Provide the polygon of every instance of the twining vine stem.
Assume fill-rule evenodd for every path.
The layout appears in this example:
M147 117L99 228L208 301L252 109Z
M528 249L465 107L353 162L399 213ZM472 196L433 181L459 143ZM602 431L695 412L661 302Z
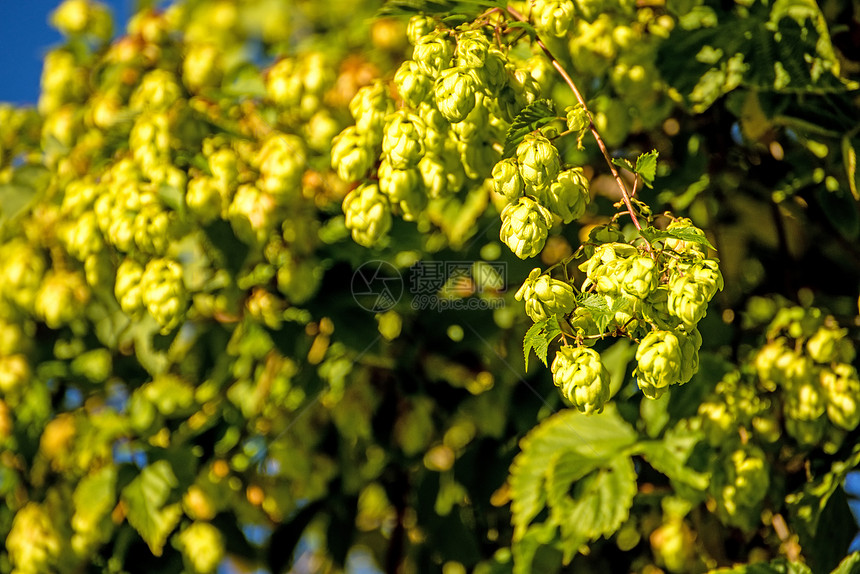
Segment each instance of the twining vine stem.
M593 122L590 121L589 127L608 166L621 192L622 200L627 208L635 227L641 231L642 227L636 215L630 199L630 195L624 182L609 155L607 147ZM539 37L535 36L536 43L550 60L553 66L560 74L575 96L580 105L588 114L588 110L585 100L572 79L546 45ZM526 23L528 20L515 8L508 6L504 10L518 21Z

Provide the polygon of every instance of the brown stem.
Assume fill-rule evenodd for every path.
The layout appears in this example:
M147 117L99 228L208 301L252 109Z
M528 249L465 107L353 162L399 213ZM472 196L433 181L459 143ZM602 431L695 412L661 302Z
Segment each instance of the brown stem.
M628 210L634 225L639 230L643 229L636 216L630 198L630 194L624 182L615 166L612 162L606 145L593 122L590 122L589 128L621 192L622 198ZM580 105L588 113L586 103L581 93L570 76L541 39L536 36L535 41L544 53L550 60L553 66L560 74L575 96ZM526 18L516 9L509 6L505 9L513 18L521 22L527 22Z

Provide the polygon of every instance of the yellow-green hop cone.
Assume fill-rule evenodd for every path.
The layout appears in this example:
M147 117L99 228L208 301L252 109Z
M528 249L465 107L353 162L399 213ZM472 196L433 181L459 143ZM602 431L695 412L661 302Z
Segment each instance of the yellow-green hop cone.
M733 451L728 455L727 460L714 460L715 470L711 484L711 492L717 504L717 514L725 524L738 527L748 531L752 530L760 521L761 504L766 496L770 484L769 475L770 470L763 452L757 446L747 445L743 448Z
M670 385L681 383L683 369L682 364L684 359L679 339L673 332L657 330L649 333L643 338L638 347L636 353L637 366L634 372L639 387L648 398L659 398Z
M435 30L436 24L432 18L422 15L411 16L407 26L407 37L410 43L414 46L420 41L421 37L425 36Z
M624 234L616 227L612 225L601 225L593 228L589 233L587 241L584 244L584 251L586 256L591 258L598 247L603 244L612 243L623 243L625 240Z
M201 574L207 574L215 572L225 555L224 541L220 530L208 522L195 521L181 532L177 537L176 546L181 550L185 564L189 571Z
M536 322L553 316L569 314L575 306L574 292L571 285L565 282L553 279L548 275L542 275L540 268L536 268L531 271L529 276L515 295L515 299L524 301L526 312L532 320Z
M699 364L699 350L702 344L702 338L698 329L693 329L689 334L685 334L680 331L676 332L681 344L681 350L682 356L680 384L685 384L698 372Z
M590 201L589 184L584 175L582 168L573 168L561 172L553 182L539 196L549 210L560 217L565 224L578 219L584 214Z
M358 243L366 247L372 247L388 233L392 224L390 203L376 184L365 184L348 193L343 202L343 207L346 227L351 230L353 239Z
M591 123L591 119L585 107L578 103L567 108L566 113L567 126L569 131L577 134L577 147L583 150L582 141L586 132L590 129Z
M35 311L37 316L42 319L49 328L56 329L70 323L82 315L90 296L90 290L83 276L78 273L52 269L47 272L35 299Z
M344 181L351 182L363 179L372 166L375 160L373 150L366 137L359 133L355 126L350 126L343 130L332 142L331 155L331 162L332 168L336 169L338 176Z
M516 151L521 175L525 183L535 189L539 190L549 185L558 176L560 169L560 161L557 149L547 138L538 134L527 134L518 146Z
M848 431L854 430L860 423L860 384L857 371L851 364L838 364L832 369L821 369L821 384L825 391L827 403L826 409L828 417L834 425Z
M296 136L275 132L267 138L256 158L259 166L260 176L258 183L259 188L277 198L296 197L300 195L301 180L306 168L306 157L305 146L302 140Z
M387 117L382 144L382 149L392 167L398 169L408 169L416 166L425 153L424 138L426 129L423 121L419 115L401 110Z
M841 329L828 326L822 326L817 330L813 336L808 339L806 346L808 354L815 362L823 364L828 364L839 360L839 354L840 342L845 339L848 333L848 329Z
M387 117L394 109L394 103L390 96L386 85L379 80L371 85L361 88L352 99L349 106L350 111L355 121L355 127L358 133L364 136L371 147L378 145L382 142L383 132Z
M395 203L406 200L415 193L423 193L423 178L418 168L398 169L393 168L387 157L380 164L378 171L379 182L378 187L389 199L393 203Z
M680 254L696 258L705 258L706 254L705 247L699 243L671 238L667 238L665 242L666 247ZM695 226L689 218L681 218L671 222L667 227L667 231L683 229L701 237L705 237L705 232Z
M120 306L125 313L130 316L135 316L144 309L142 293L140 285L144 270L143 266L129 258L125 258L117 270L114 294Z
M436 79L441 72L450 66L453 54L453 50L451 44L446 35L442 32L433 31L419 38L413 50L413 59L417 64L423 73Z
M165 259L153 259L146 265L140 283L143 304L149 313L161 327L161 332L165 334L179 326L184 320L188 304L188 295L182 277L182 269L178 262Z
M427 97L432 91L434 83L433 78L423 72L415 61L407 60L398 69L395 75L394 80L397 90L404 102L413 108L417 108Z
M552 223L552 216L548 210L528 197L521 197L516 204L510 204L504 208L501 215L502 225L500 232L500 238L519 258L524 259L535 256L543 249L549 229Z
M55 517L41 504L34 502L29 502L15 514L10 530L6 539L6 547L10 560L15 567L14 571L23 574L35 574L53 572L57 571L63 548L61 537L55 524Z
M641 309L642 317L648 322L654 325L659 329L664 330L673 330L679 326L680 321L669 312L668 305L669 291L665 285L660 285L645 298Z
M207 176L197 176L188 181L186 192L186 204L191 212L204 224L210 223L221 216L224 207L221 194L217 182L214 178Z
M707 312L709 300L707 290L695 282L694 278L683 274L674 274L669 282L669 293L668 306L670 313L677 318L688 328L694 328Z
M566 36L572 24L574 13L574 5L572 1L568 0L536 0L534 4L533 11L536 28L541 31L544 31L558 38Z
M821 387L821 382L817 379L813 381L793 383L790 388L786 389L786 396L784 405L785 425L788 434L795 438L801 445L809 447L818 444L822 439L827 429L827 419L825 415L828 403L825 389Z
M494 167L492 173L494 190L505 197L510 202L515 202L519 197L523 195L524 183L520 174L516 158L507 158L497 163Z
M433 198L444 197L460 190L465 180L462 164L458 158L452 154L445 154L441 157L431 153L426 153L419 163L418 168L422 177L425 191L428 197Z
M434 96L436 105L441 113L448 121L453 123L465 120L475 107L476 103L476 87L474 78L463 68L449 68L440 73L434 87Z
M577 346L562 346L556 354L551 366L554 384L559 387L564 397L568 400L581 412L589 414L602 412L605 403L609 400L610 382L610 375L602 363L599 354L590 348Z
M636 255L626 259L619 270L619 274L621 275L619 283L623 292L638 299L644 299L657 289L659 282L659 277L656 262L651 257L640 255Z

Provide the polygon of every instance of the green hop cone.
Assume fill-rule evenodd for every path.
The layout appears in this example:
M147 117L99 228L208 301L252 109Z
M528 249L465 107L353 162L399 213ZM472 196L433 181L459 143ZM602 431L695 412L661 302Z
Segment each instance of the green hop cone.
M574 14L574 5L572 1L568 0L535 0L533 10L536 28L540 31L544 31L558 38L564 37L568 32L572 23Z
M589 130L591 125L591 119L586 108L581 104L578 103L567 108L566 113L567 126L569 131L577 134L577 148L583 149L582 141L585 135Z
M592 284L596 285L599 294L615 296L621 293L621 287L620 283L623 279L625 260L639 253L634 246L624 243L606 243L596 247L589 258L579 266L580 270L585 271L587 278L583 285L584 290Z
M490 42L481 30L471 30L463 32L459 37L455 53L455 60L456 66L475 68L480 68L484 66L487 58L490 47Z
M425 134L425 124L419 115L401 110L387 117L382 144L382 150L392 167L398 169L405 169L416 167L425 152L424 138Z
M731 451L726 460L714 459L715 469L711 486L711 492L717 504L717 514L725 524L741 528L747 531L753 530L760 520L761 505L768 491L770 483L769 468L763 452L757 446L747 445L743 448Z
M441 31L434 31L420 37L414 47L412 58L417 64L421 72L436 79L444 69L449 68L453 55L452 46L445 33Z
M678 330L677 334L681 343L681 350L682 356L680 384L685 384L698 372L699 364L699 350L702 344L702 338L698 329L693 329L688 335Z
M142 265L127 257L119 266L116 273L116 280L114 293L120 306L125 313L130 316L134 316L140 313L144 307L141 288L140 284L144 269Z
M346 227L351 230L353 239L358 243L366 247L372 247L387 234L391 226L391 208L387 199L375 184L364 184L351 192L344 198L343 205Z
M48 327L56 329L70 323L82 315L90 296L90 290L81 274L73 272L51 269L45 275L35 300L35 311L37 316L43 320Z
M656 289L649 294L643 301L641 310L642 316L648 323L655 325L658 329L665 330L674 330L680 325L680 321L669 312L668 305L669 291L665 285L659 285Z
M349 104L350 111L354 119L357 132L367 138L368 145L372 147L379 145L382 141L386 118L394 109L394 103L389 94L387 86L379 81L368 86L364 86L358 91Z
M705 249L702 244L690 241L686 241L673 238L667 238L665 242L666 247L680 254L690 257L697 258L706 258L706 253ZM681 218L671 222L667 227L667 231L683 229L701 237L705 237L705 232L695 226L690 219L685 218Z
M546 137L538 134L527 134L518 146L516 151L521 175L526 184L537 190L543 189L556 179L560 170L560 161L557 149Z
M179 263L166 259L154 259L147 263L141 278L140 285L143 303L147 310L160 326L163 334L168 333L180 325L184 319L188 304L188 295L182 278L182 268Z
M659 398L670 385L681 383L683 369L682 364L684 359L680 340L676 334L669 331L655 330L647 334L639 344L636 353L637 366L634 372L639 387L645 396L651 398Z
M605 404L609 399L610 385L610 377L597 352L587 347L573 346L562 346L556 354L551 366L554 384L559 387L564 397L569 401L581 412L589 414L602 412Z
M177 537L176 546L181 550L186 567L189 571L202 574L207 574L216 571L224 556L225 550L223 535L218 528L207 522L195 521L181 532Z
M434 96L436 105L444 118L453 123L464 121L476 105L476 87L474 78L464 68L450 68L445 70L439 75L434 87Z
M832 326L824 325L817 330L813 336L808 339L806 346L808 354L816 363L827 364L840 360L840 344L846 337L848 330L837 328Z
M819 380L806 382L798 382L793 384L787 389L784 406L785 422L786 431L803 446L810 447L820 443L827 429L827 420L824 416L827 409L827 398Z
M591 258L598 247L603 244L612 243L624 243L625 239L624 234L616 227L612 225L601 225L593 228L589 233L587 241L584 244L584 250L586 257Z
M360 134L355 126L350 126L343 130L332 142L331 157L331 164L341 179L348 182L361 181L373 165L375 159L372 146L368 145L367 138Z
M536 268L531 271L529 276L515 295L516 300L521 300L525 302L526 312L532 320L536 322L557 315L566 315L572 311L575 305L574 293L572 287L566 282L553 279L547 275L542 275L540 268Z
M578 219L583 215L590 200L588 180L584 176L582 168L572 168L559 173L557 177L544 192L539 194L542 201L550 211L559 216L565 224Z
M857 371L851 364L838 364L832 369L821 369L821 384L825 391L827 403L826 409L828 417L834 425L848 431L854 430L860 423L860 382Z
M507 158L497 163L494 167L492 173L494 190L505 197L510 202L516 202L519 197L523 195L524 185L517 162L516 158Z
M623 292L631 296L641 300L646 298L658 287L659 281L658 271L656 262L651 257L639 255L635 255L626 259L619 270L621 277L619 283Z
M673 274L669 282L669 295L668 306L670 313L677 318L688 328L695 327L707 312L709 298L707 289L696 282L694 278L684 274Z
M572 315L568 318L568 322L574 334L583 337L593 337L601 333L593 317L592 312L583 307L576 307L573 311ZM597 341L593 339L585 339L582 344L589 346L593 345Z
M378 172L379 181L378 185L380 190L387 196L392 203L396 203L404 200L409 197L414 193L423 193L423 178L418 168L400 169L394 169L387 158L381 161Z
M432 32L435 29L436 25L435 21L430 17L422 15L411 16L407 26L407 37L410 43L414 46L420 41L421 37L425 36Z
M460 190L465 180L462 165L458 158L448 153L440 157L432 153L427 153L420 161L418 167L422 177L425 191L428 197L433 198L443 197L455 193Z
M520 197L516 203L511 203L504 208L501 215L502 225L500 232L500 239L521 259L535 256L543 249L552 221L552 215L548 210L528 197Z
M434 82L432 77L424 73L416 62L411 60L407 60L400 67L395 74L394 79L398 92L405 103L414 108L418 107L420 103L426 100L427 96L431 93Z
M57 529L54 516L41 504L34 502L29 502L15 514L6 541L6 547L10 560L15 567L14 571L22 574L56 572L63 549L61 536Z

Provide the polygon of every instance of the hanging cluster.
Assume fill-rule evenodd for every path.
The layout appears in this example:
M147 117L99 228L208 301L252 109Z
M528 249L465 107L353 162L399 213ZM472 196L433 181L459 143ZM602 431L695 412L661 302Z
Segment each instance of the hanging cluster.
M786 431L802 445L809 447L828 440L836 449L846 433L855 429L860 422L860 381L856 368L851 364L855 356L855 349L846 329L839 326L834 317L826 315L819 309L795 306L780 309L767 328L767 343L756 352L754 364L759 383L764 390L779 393L783 401L784 422Z
M571 358L585 356L578 350L608 335L628 337L638 342L634 375L641 390L648 398L658 398L672 385L687 383L698 370L698 352L702 342L697 325L707 311L708 303L724 285L717 259L709 258L703 246L704 234L689 221L681 219L671 222L663 238L637 245L624 242L621 233L611 226L595 228L581 251L589 257L578 268L586 274L581 288L577 290L567 281L551 278L535 268L515 297L525 302L527 313L536 322L552 317L558 320L566 343L558 353L552 369L555 383L569 400L585 412L599 411L608 398L608 378L599 367L592 368L594 386L604 390L592 393L588 405L570 398L573 387L581 387L583 374L559 366L573 363ZM599 354L589 355L589 364L599 361Z
M518 69L484 31L463 26L454 30L436 27L433 20L416 16L410 21L408 35L414 47L412 57L401 65L394 77L398 100L392 97L387 86L380 82L362 88L349 105L355 123L344 130L334 139L331 157L340 179L359 184L343 201L346 223L355 241L368 247L378 244L390 231L393 214L409 221L420 221L429 202L452 196L464 190L479 187L491 174L500 157L499 149L510 123L519 111L538 97L539 87L526 71Z

